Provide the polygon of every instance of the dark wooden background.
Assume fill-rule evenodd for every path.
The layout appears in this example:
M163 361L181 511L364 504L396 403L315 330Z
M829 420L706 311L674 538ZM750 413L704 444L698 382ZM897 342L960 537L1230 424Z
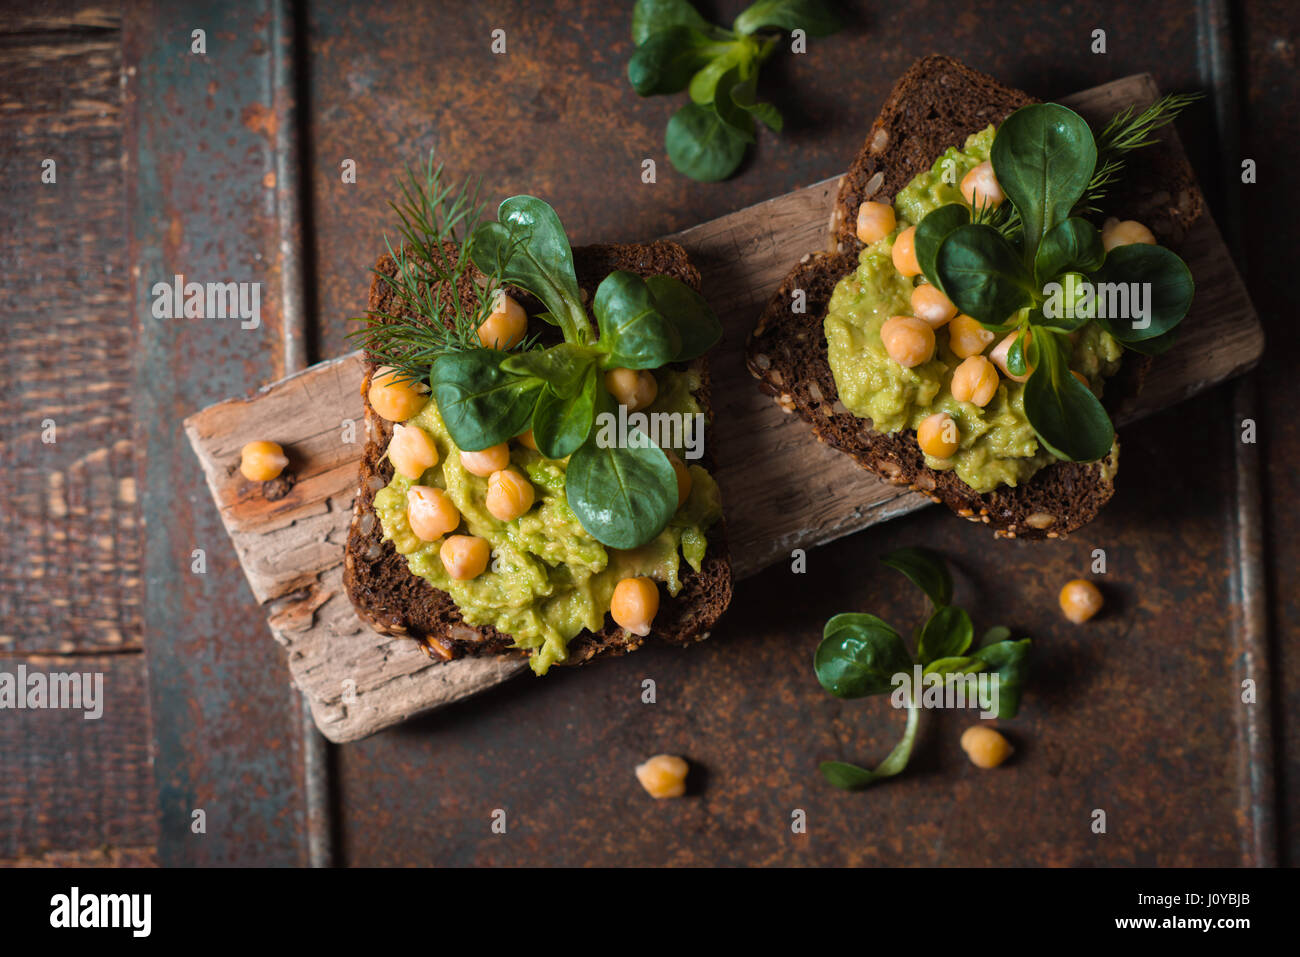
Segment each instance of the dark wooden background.
M0 863L309 864L1215 864L1295 862L1300 855L1300 737L1289 718L1300 710L1300 650L1296 646L1300 406L1292 284L1300 203L1291 173L1297 145L1297 9L1291 0L1151 2L853 4L849 30L772 61L761 82L788 117L784 135L761 137L737 178L717 186L680 178L662 155L662 129L678 98L637 99L625 82L630 6L601 2L135 4L21 0L0 15L0 412L6 425L0 445L0 669L103 671L108 702L100 722L61 712L0 712ZM632 241L670 232L843 171L898 72L926 52L945 52L1045 98L1145 70L1166 90L1205 89L1211 96L1178 125L1270 337L1261 370L1127 430L1117 496L1098 521L1059 546L1006 542L933 508L812 552L803 577L780 566L743 583L713 640L687 652L652 647L626 659L512 684L361 743L325 751L303 731L301 707L178 428L183 415L345 349L346 318L361 311L397 171L435 147L454 172L482 174L488 196L534 191L555 204L575 242ZM859 796L832 791L815 772L819 759L879 760L903 720L882 701L838 703L820 691L808 665L823 620L839 610L872 610L906 627L923 606L875 557L896 545L938 546L957 565L958 595L984 624L1002 621L1035 638L1035 674L1020 718L1007 725L1018 755L995 774L974 770L957 748L961 717L929 714L907 776ZM149 317L149 286L178 272L199 280L265 281L263 327L244 332L231 322L162 323ZM1094 546L1109 553L1106 615L1082 629L1062 624L1054 599L1063 580L1085 573ZM651 803L631 775L643 756L666 749L695 762L690 800ZM1262 681L1255 712L1238 702L1243 674ZM1240 417L1258 420L1259 445L1241 446ZM640 183L642 158L659 160L658 183ZM1240 184L1241 159L1258 161L1258 184ZM808 811L809 834L790 834L792 809ZM1109 833L1090 833L1091 809L1107 809ZM700 4L726 23L742 3ZM508 55L490 54L490 32L506 29ZM657 681L658 704L640 704L640 681ZM42 159L57 160L57 184L40 183ZM1095 28L1107 30L1108 53L1088 52ZM190 53L192 30L206 30L207 55ZM488 830L496 808L508 812L507 835ZM356 185L339 181L344 159L357 161ZM58 443L40 442L45 418L57 421ZM196 808L206 812L206 833L190 828Z

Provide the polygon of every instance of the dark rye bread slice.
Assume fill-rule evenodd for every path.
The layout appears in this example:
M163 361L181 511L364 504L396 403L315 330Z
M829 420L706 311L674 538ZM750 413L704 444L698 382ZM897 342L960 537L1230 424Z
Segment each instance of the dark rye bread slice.
M837 282L855 270L862 245L855 236L857 207L866 200L888 201L950 146L961 147L968 135L998 122L1033 99L947 57L929 56L917 61L898 81L841 185L831 225L833 252L810 254L794 268L765 308L747 344L747 365L762 391L775 397L782 408L807 419L817 437L890 482L922 492L967 519L989 525L1000 536L1033 539L1058 538L1088 523L1113 494L1113 480L1105 475L1104 463L1055 463L1039 471L1028 483L979 495L951 472L928 469L912 430L883 435L842 406L828 361L823 321ZM1130 179L1162 184L1154 188L1129 185L1111 200L1127 219L1138 214L1126 211L1144 207L1160 241L1175 242L1201 211L1200 195L1184 158L1162 147L1151 147L1161 166L1132 167ZM1151 359L1128 353L1117 374L1106 383L1105 404L1115 414L1135 399ZM803 289L807 306L802 314L791 311L792 291ZM1163 218L1148 215L1156 209L1164 210Z
M451 597L410 572L405 560L384 537L372 505L375 494L392 480L392 467L383 456L392 432L391 424L375 413L365 397L376 365L368 360L361 391L365 405L367 437L345 556L344 580L347 593L362 621L383 634L412 637L433 658L441 661L471 655L523 653L511 648L512 638L489 626L479 628L465 624ZM686 567L681 577L682 589L675 598L663 593L652 634L670 643L685 644L705 638L730 601L733 582L723 520L709 529L709 543L700 573ZM599 281L620 268L644 276L666 274L700 290L700 277L681 247L671 242L631 245L605 245L574 248L575 272L588 303ZM582 663L598 656L622 654L639 647L644 639L626 633L609 619L600 633L583 632L570 642L568 664ZM394 315L400 309L389 287L374 276L370 288L369 311ZM695 395L710 422L712 414L707 363L697 360L702 382ZM375 268L388 275L395 275L396 265L386 254ZM533 313L541 306L525 294L514 291ZM455 292L464 297L471 294L467 284ZM464 283L482 279L475 269ZM711 469L707 448L701 464ZM458 250L449 244L447 254L454 257ZM440 290L445 302L452 290ZM529 330L546 334L550 327Z

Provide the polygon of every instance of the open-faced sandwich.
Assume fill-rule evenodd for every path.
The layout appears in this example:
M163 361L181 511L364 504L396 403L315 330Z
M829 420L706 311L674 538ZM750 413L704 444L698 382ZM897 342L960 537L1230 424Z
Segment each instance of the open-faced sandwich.
M534 672L635 649L649 633L676 644L703 639L731 600L731 577L718 488L711 475L703 428L710 415L706 351L719 340L722 327L699 292L700 277L679 245L664 242L572 248L552 207L532 196L515 196L501 204L497 221L478 221L481 210L463 188L449 187L431 161L400 202L402 244L378 260L359 336L366 353L365 400L367 439L345 561L345 587L361 618L382 633L411 636L437 659L500 653L526 656Z
M900 79L840 188L832 226L836 251L805 257L769 302L748 342L747 364L763 390L810 422L817 436L889 481L910 486L1005 537L1057 538L1089 522L1112 495L1119 451L1109 414L1134 398L1152 358L1170 347L1193 296L1193 279L1183 260L1156 240L1176 241L1201 211L1201 200L1184 160L1158 148L1148 152L1158 161L1134 168L1131 151L1155 143L1151 131L1169 122L1190 98L1167 96L1143 110L1124 110L1095 132L1081 116L1059 104L1037 102L945 56L922 58Z

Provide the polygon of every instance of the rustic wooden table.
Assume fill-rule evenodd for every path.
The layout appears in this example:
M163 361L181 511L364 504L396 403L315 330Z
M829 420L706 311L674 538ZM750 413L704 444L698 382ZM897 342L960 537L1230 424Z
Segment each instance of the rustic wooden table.
M722 186L686 182L662 161L662 128L674 102L637 99L626 85L628 9L611 3L349 4L22 2L0 16L1 302L6 433L0 444L0 670L103 672L106 710L97 722L70 711L0 711L0 863L309 864L741 863L898 864L1266 864L1300 859L1300 816L1286 813L1300 789L1300 736L1286 718L1300 708L1300 650L1296 643L1300 434L1297 336L1285 308L1300 200L1285 184L1296 144L1296 17L1290 0L1045 4L1038 13L983 2L910 8L857 3L848 31L773 62L763 80L790 122L783 136L765 135L736 178ZM1099 520L1061 545L994 542L987 532L931 508L815 550L801 578L779 565L739 585L732 609L709 643L686 652L661 648L539 681L521 680L360 743L328 749L304 729L302 706L240 571L179 425L194 410L345 350L345 318L361 310L395 172L435 146L456 173L481 173L489 195L531 190L556 204L577 243L664 235L841 171L894 79L916 56L937 50L1047 98L1146 70L1166 89L1205 89L1210 98L1178 126L1265 323L1269 343L1261 370L1127 429L1118 495ZM894 546L925 542L951 555L976 620L1002 619L1037 639L1036 676L1014 729L1018 762L982 777L955 748L960 718L929 721L907 776L859 796L829 790L814 770L821 757L873 760L897 731L884 702L840 703L821 693L806 664L826 616L868 607L902 624L920 605L874 558ZM151 285L175 276L265 283L261 327L153 319ZM1061 581L1085 571L1094 546L1109 553L1108 614L1083 630L1062 628L1053 597ZM657 750L683 752L703 768L695 798L665 805L646 803L629 768ZM1239 705L1241 677L1259 682L1259 704ZM657 184L639 182L643 157L661 158ZM807 810L809 835L790 835L789 812ZM1091 809L1108 809L1109 834L1089 832ZM639 703L642 677L656 678L658 704ZM488 829L495 808L508 811L507 836ZM1258 444L1239 441L1241 419L1256 421ZM700 4L727 21L741 2ZM1093 29L1107 31L1106 54L1088 52ZM1240 183L1242 160L1257 161L1258 183ZM507 55L489 52L495 28L506 29ZM356 161L356 183L341 182L343 161Z

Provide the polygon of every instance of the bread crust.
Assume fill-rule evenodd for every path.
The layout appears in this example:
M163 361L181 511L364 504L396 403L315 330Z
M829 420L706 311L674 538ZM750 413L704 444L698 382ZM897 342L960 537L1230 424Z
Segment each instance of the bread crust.
M469 655L505 654L525 658L527 653L511 647L514 639L491 626L477 627L465 623L451 596L411 573L404 558L384 536L373 506L374 495L391 481L393 469L384 456L393 425L373 411L367 397L371 377L377 367L368 355L361 390L365 411L366 441L344 559L344 587L360 619L376 632L415 639L433 660L446 661ZM684 566L681 592L675 597L664 594L651 634L672 644L688 644L708 637L710 629L731 601L732 576L723 519L709 529L709 542L700 573ZM614 270L623 269L645 276L665 273L700 290L700 277L679 245L658 241L650 244L604 245L574 248L574 263L579 285L589 303L600 280ZM626 654L644 641L609 621L598 633L582 632L569 643L569 658L562 664L580 664L600 656ZM389 287L376 275L370 284L369 311L392 314L399 308ZM702 382L695 395L709 420L711 412L707 361L695 360ZM396 275L396 263L387 254L380 259L375 269L389 276ZM521 291L511 290L535 313L541 305ZM458 290L440 290L442 296L472 294L466 284ZM463 281L467 284L482 278L472 266ZM449 243L444 251L454 258L459 251ZM707 448L701 465L712 467Z

